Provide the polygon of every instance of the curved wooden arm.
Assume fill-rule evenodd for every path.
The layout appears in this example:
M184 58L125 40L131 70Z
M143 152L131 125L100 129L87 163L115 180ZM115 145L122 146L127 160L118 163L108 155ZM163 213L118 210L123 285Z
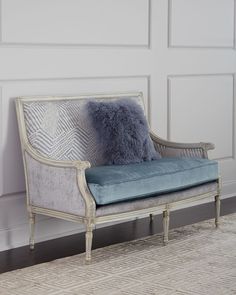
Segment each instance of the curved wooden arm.
M198 142L200 143L181 143L168 141L161 138L157 136L154 132L150 131L150 135L153 141L156 148L160 153L163 156L178 156L197 157L208 158L207 151L211 150L215 148L214 144L210 143Z

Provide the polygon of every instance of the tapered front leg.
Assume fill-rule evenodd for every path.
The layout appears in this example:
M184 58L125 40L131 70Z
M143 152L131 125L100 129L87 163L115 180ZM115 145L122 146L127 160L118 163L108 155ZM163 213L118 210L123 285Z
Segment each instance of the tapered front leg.
M215 196L215 225L218 229L219 225L220 211L220 195L216 195L218 196Z
M163 241L164 245L167 245L168 244L168 240L169 226L169 211L168 209L164 211L163 212L163 230L164 232L163 237Z
M35 213L29 212L29 218L30 232L30 236L29 240L30 250L33 250L34 249L35 239L34 241L35 227Z
M93 237L93 231L94 225L92 223L88 222L86 225L86 262L90 262L91 260L92 241Z

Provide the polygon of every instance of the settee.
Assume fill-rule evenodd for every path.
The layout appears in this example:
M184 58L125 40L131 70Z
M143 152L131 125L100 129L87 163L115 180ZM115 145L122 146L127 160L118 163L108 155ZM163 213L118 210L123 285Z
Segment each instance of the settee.
M25 173L27 209L29 214L30 230L30 248L34 249L34 237L35 215L40 214L85 224L86 238L86 260L91 261L91 255L93 231L96 224L129 219L156 214L163 212L163 241L166 246L168 242L168 236L170 211L180 207L184 204L193 204L203 198L213 198L215 202L215 225L218 226L220 213L220 183L217 162L208 159L208 150L213 149L214 145L210 143L177 143L164 140L149 130L153 146L160 156L155 160L119 165L105 165L101 159L102 151L97 139L96 132L88 119L88 113L85 108L88 101L104 102L122 100L133 100L145 111L142 93L109 94L56 97L20 97L16 99L16 107Z

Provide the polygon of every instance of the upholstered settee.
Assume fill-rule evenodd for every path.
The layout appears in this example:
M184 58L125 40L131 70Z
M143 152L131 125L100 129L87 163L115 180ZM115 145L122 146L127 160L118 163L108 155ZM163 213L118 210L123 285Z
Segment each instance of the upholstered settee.
M124 165L104 165L101 155L101 146L97 143L95 131L88 119L88 115L84 108L88 101L114 101L119 99L134 100L144 109L142 93L128 93L123 94L88 95L73 97L21 97L16 99L16 107L23 158L26 183L27 207L29 213L30 229L30 248L34 249L34 236L35 214L41 214L76 222L81 222L85 224L86 232L86 261L91 260L92 239L94 226L100 223L123 220L141 216L157 214L163 211L164 244L168 243L169 215L171 210L177 208L184 203L193 203L203 198L215 198L215 225L218 226L220 211L220 184L217 163L208 159L207 151L214 148L213 144L207 143L186 144L170 142L160 138L150 131L150 137L156 150L161 155L160 159Z

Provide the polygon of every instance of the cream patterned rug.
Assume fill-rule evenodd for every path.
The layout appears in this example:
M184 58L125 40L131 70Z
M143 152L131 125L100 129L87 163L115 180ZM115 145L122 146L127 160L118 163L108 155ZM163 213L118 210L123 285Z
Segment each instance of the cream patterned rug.
M214 221L210 220L170 231L170 242L168 246L162 246L162 240L160 234L141 239L111 246L93 251L93 260L91 265L84 265L84 254L69 257L11 272L0 275L0 295L90 295L155 295L190 294L225 295L236 294L236 213L221 218L221 226L217 231L214 227Z

